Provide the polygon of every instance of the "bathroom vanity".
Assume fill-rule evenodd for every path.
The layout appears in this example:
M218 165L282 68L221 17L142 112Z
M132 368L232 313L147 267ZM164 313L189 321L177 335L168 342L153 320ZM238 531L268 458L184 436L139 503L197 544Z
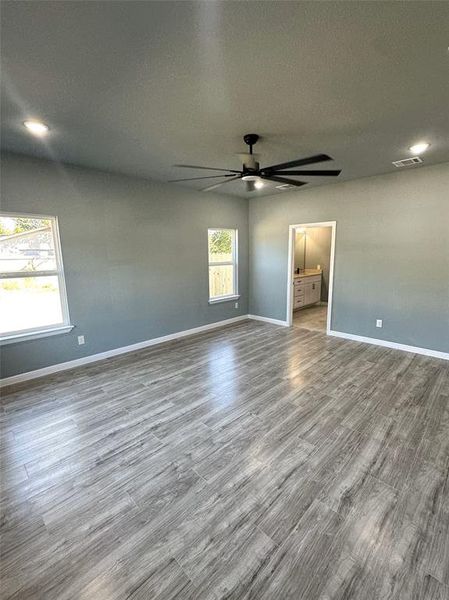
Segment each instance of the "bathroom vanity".
M321 291L322 271L315 269L305 269L298 274L294 274L294 286L293 309L297 309L320 302L321 296Z

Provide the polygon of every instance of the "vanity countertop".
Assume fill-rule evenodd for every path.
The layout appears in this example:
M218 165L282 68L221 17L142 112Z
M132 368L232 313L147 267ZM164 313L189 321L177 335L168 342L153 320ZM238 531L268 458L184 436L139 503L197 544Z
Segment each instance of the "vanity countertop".
M311 276L316 275L321 275L323 271L316 269L304 269L306 270L300 272L299 274L295 273L293 278L298 278Z

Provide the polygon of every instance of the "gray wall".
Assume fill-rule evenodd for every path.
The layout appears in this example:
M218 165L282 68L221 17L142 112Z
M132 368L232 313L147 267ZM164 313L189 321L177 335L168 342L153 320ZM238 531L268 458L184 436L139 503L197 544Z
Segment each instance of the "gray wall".
M6 154L2 166L2 210L57 215L59 219L71 320L76 326L72 333L2 347L2 378L243 314L250 313L285 320L286 311L288 224L337 220L337 236L332 326L335 330L449 352L449 164L445 164L325 186L251 200L249 211L251 277L248 270L248 208L246 200L211 194L205 194L170 185ZM239 255L240 308L236 310L232 302L208 306L207 229L210 225L239 228ZM76 336L84 333L87 344L78 347ZM375 318L384 319L384 329L375 328ZM251 303L248 308L248 277L250 282Z
M401 172L328 185L251 200L249 209L250 245L250 313L286 320L287 253L289 224L337 220L336 248L332 326L334 330L447 352L449 348L449 163L416 168ZM375 318L383 318L383 329L375 328Z
M6 153L2 158L2 210L58 216L71 321L76 326L72 333L7 345L2 348L2 377L9 376L244 314L248 313L248 209L246 200L188 190L178 186L153 183L145 180L53 163ZM208 305L207 228L219 226L239 228L239 290L241 294L239 309L231 302ZM79 347L76 337L85 334L86 344Z

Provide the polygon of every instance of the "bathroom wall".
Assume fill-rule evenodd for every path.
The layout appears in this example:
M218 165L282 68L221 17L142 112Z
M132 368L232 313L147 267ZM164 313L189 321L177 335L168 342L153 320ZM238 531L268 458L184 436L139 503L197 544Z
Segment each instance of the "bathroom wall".
M319 227L315 228L311 227L306 230L307 239L306 242L306 268L317 268L318 264L323 272L322 278L321 295L321 302L328 302L329 274L331 243L332 229L329 227Z

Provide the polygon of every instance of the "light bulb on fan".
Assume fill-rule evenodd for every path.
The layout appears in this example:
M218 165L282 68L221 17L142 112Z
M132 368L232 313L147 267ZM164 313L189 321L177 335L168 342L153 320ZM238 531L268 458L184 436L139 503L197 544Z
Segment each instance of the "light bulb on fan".
M256 189L261 189L264 187L264 183L260 177L256 175L246 175L242 177L242 180L246 182L247 191L253 191Z

